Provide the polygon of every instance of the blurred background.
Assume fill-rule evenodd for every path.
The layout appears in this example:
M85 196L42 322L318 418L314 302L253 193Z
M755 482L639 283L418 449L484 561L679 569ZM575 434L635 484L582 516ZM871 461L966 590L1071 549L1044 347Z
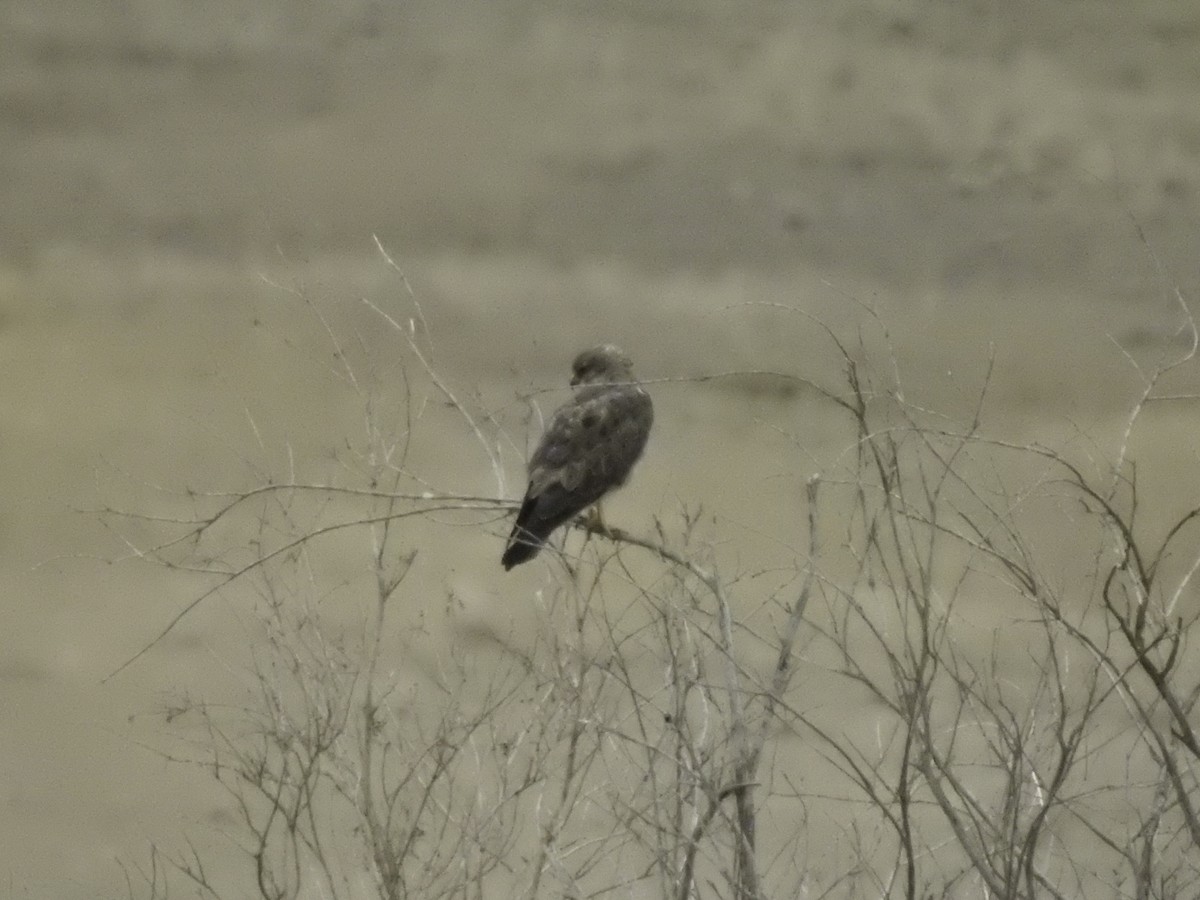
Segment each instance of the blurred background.
M561 386L575 351L599 340L624 344L645 377L668 378L741 368L784 368L818 381L824 374L802 320L774 318L757 304L785 304L852 332L868 305L883 314L917 390L934 405L969 401L994 356L994 422L1026 436L1063 419L1101 432L1125 410L1139 377L1128 362L1178 347L1179 301L1200 289L1200 7L1190 0L990 0L781 3L774 0L556 0L326 0L6 0L0 6L0 687L0 883L6 896L67 898L124 895L121 861L139 858L152 839L174 844L208 826L230 829L228 812L199 773L165 763L140 725L169 689L202 689L243 634L217 608L188 619L170 643L106 685L100 680L147 642L195 593L195 584L153 568L108 563L130 551L88 511L103 505L146 511L157 489L221 489L232 453L317 467L355 415L329 368L327 339L285 301L297 291L347 310L335 326L364 329L358 298L407 310L403 285L375 248L378 237L421 298L439 365L454 381L515 410L518 391ZM637 492L617 506L632 518L684 496L741 522L753 519L753 501L719 475L734 459L747 482L792 470L740 428L789 399L698 385L656 392L659 420ZM500 538L479 533L431 557L430 585L463 584L498 605L512 588L494 581ZM1194 482L1193 404L1177 403L1155 415L1163 437L1140 448L1168 494ZM488 477L448 446L448 478L468 490L487 490ZM1182 372L1172 387L1194 391L1195 373ZM520 491L518 452L507 493Z

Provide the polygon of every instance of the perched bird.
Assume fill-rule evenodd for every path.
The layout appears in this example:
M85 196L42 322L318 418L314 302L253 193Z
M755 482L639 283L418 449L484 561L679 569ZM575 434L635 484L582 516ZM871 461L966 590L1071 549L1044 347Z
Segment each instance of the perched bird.
M614 345L603 345L581 352L573 362L574 397L556 411L530 461L528 487L501 561L506 570L535 557L552 531L599 501L603 495L623 484L645 447L653 420L653 408L649 395L634 381L631 360Z

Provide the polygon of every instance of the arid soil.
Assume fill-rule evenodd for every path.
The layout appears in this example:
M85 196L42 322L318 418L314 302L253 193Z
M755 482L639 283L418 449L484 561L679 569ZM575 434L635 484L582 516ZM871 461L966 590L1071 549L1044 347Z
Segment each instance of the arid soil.
M0 7L0 744L0 894L61 900L126 895L125 867L146 864L148 846L195 842L232 871L245 860L220 834L235 831L226 800L199 771L164 761L162 706L174 692L228 692L249 630L235 593L208 601L128 670L104 681L207 585L204 579L138 562L135 549L156 533L135 519L111 530L96 510L174 511L181 492L246 487L253 473L328 475L362 407L337 371L327 329L379 360L404 343L363 298L404 326L418 315L403 280L381 257L375 239L395 258L420 302L437 371L465 397L494 412L511 440L503 455L505 493L519 493L523 450L539 427L519 395L563 386L572 354L589 343L617 341L651 380L770 368L829 385L840 373L810 316L848 337L886 323L910 400L967 417L992 365L986 427L1015 441L1086 432L1108 453L1141 383L1137 367L1182 349L1180 300L1200 298L1200 8L1186 0L974 0L970 2L539 2L119 2L11 0ZM661 381L653 389L659 419L634 483L605 512L635 531L689 503L708 510L730 565L758 565L763 533L788 537L804 480L844 444L805 393L746 377L709 382ZM500 572L504 523L433 530L420 559L435 621L449 592L473 598L466 629L499 633L529 619L537 571ZM1200 494L1192 400L1154 405L1134 446L1148 503L1175 513ZM498 482L470 436L432 413L412 460L446 489L495 495ZM1196 364L1174 374L1163 390L1186 395L1200 384Z

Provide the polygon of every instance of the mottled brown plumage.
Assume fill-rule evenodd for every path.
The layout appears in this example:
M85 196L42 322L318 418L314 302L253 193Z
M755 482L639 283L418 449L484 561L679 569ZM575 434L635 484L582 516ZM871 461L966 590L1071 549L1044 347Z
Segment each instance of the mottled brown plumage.
M604 345L579 353L573 364L575 395L555 412L529 463L529 485L501 561L507 570L536 556L550 533L598 501L605 494L624 483L643 451L654 418L651 399L633 379L631 360L615 346Z

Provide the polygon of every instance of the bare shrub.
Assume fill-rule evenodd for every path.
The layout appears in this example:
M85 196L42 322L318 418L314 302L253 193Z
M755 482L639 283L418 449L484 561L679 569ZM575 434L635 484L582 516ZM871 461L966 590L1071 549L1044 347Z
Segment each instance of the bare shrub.
M363 437L346 451L339 483L305 483L273 473L247 489L187 495L188 514L151 518L110 508L114 528L134 517L163 536L137 555L174 571L203 572L214 580L180 616L217 592L237 593L262 632L247 659L242 703L218 706L189 697L172 704L165 731L189 725L191 742L167 755L206 770L239 813L234 839L247 860L245 881L218 885L199 854L155 851L146 865L127 865L131 894L162 896L181 884L202 896L327 897L555 896L708 897L845 896L1174 897L1196 881L1200 852L1195 715L1200 673L1185 653L1197 613L1181 609L1200 555L1186 550L1200 512L1145 526L1128 445L1165 373L1193 360L1196 332L1180 300L1191 349L1147 368L1114 453L1089 457L1087 437L1055 449L985 434L986 375L974 416L960 423L905 399L888 336L868 310L855 346L824 330L843 367L829 386L805 373L778 373L839 416L843 449L805 487L806 546L789 548L769 591L742 572L726 574L692 507L643 534L592 530L579 553L551 552L534 632L466 647L440 637L410 571L430 533L459 523L504 533L505 477L520 457L487 407L433 367L419 304L409 291L405 314L374 308L402 350L404 395L388 404L311 299L298 295L326 329L347 382L363 401ZM427 413L436 397L471 434L497 496L440 490L410 466L407 449L416 429L440 427ZM326 571L346 534L361 542L362 577L336 581ZM331 597L361 611L355 628L326 614ZM1065 553L1044 539L1047 532L1070 534Z

